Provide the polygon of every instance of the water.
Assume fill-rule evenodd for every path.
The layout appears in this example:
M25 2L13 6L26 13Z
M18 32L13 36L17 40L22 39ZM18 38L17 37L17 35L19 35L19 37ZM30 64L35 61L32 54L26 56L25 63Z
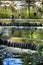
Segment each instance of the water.
M17 49L14 51L14 48L11 50L10 46L7 50L7 46L3 46L0 50L0 65L43 65L43 55L41 55L38 53L33 53L27 52L29 53L22 53L24 52L20 53L19 52L17 53L18 52L14 52L18 50ZM21 51L20 50L20 52L21 52Z
M22 65L22 63L21 59L17 58L7 58L3 61L3 65Z
M26 57L25 53L22 57L22 54L20 58L18 54L18 57L10 58L5 58L3 61L3 65L42 65L42 60L41 62L40 58L36 58L38 59L34 58L36 57L30 56L30 58L28 54ZM16 55L15 54L15 56L16 56Z

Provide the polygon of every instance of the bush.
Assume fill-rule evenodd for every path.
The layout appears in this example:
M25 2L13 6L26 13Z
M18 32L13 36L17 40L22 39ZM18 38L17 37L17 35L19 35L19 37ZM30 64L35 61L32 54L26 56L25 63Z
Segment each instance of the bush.
M6 13L0 13L0 18L9 18L10 16Z
M36 46L36 50L41 54L41 53L43 50L43 44L39 44Z

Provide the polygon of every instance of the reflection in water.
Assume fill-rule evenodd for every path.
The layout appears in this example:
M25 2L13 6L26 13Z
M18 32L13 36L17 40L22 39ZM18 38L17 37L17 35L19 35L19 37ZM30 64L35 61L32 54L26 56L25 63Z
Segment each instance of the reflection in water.
M15 58L7 58L3 61L3 65L23 65L20 63L22 63L21 59Z

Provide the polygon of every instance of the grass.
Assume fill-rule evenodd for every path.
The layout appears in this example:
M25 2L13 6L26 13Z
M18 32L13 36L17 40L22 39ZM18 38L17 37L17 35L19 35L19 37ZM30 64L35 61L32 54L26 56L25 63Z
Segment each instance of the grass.
M6 40L8 40L18 42L23 42L28 43L39 44L43 44L43 42L34 40L25 39L17 37L13 37Z
M26 42L30 43L39 44L43 44L43 30L33 30L35 31L30 30L26 31L27 30L23 30L17 31L19 30L14 30L13 34L10 30L9 30L8 34L12 37L8 37L8 38L2 36L1 38L6 39L11 41L12 39L12 41L21 42L25 42L28 43ZM31 32L33 32L32 34L31 36ZM41 39L42 39L42 40L41 41Z
M0 7L0 18L10 18L11 14L13 14L15 19L19 18L18 17L18 15L17 10L16 12L14 8L14 12L11 8L12 7L7 7L5 10L5 7ZM38 15L34 16L34 14L35 10L30 10L30 12L29 11L29 8L27 12L27 8L26 8L22 10L21 9L20 14L22 19L36 19L34 18L38 19L39 18L40 20L41 16L40 11ZM30 17L29 14L29 13L30 13Z
M7 39L10 40L18 42L29 42L27 43L31 42L29 43L39 44L43 44L43 41L42 42L41 39L43 40L43 34L43 30L37 30L33 31L33 34L31 35L32 30L28 31L23 30L21 31L15 30L12 34L10 30L9 33L9 35L12 37ZM37 40L38 38L39 40Z
M8 32L10 36L16 37L29 38L39 39L43 39L43 30L10 30L9 32ZM11 32L13 31L13 33Z
M8 7L5 9L4 7L0 7L0 18L10 18L10 16L12 12L10 8Z
M12 41L10 40L18 42L22 42L22 39L20 38L14 37L16 38L12 38L8 39L8 40Z

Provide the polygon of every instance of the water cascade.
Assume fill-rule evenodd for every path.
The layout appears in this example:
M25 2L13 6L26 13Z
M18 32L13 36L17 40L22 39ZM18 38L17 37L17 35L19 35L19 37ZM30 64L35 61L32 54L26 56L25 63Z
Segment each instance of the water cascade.
M4 40L0 39L0 45L4 45L12 47L22 48L27 49L35 50L36 45L34 44L22 42L16 42Z

